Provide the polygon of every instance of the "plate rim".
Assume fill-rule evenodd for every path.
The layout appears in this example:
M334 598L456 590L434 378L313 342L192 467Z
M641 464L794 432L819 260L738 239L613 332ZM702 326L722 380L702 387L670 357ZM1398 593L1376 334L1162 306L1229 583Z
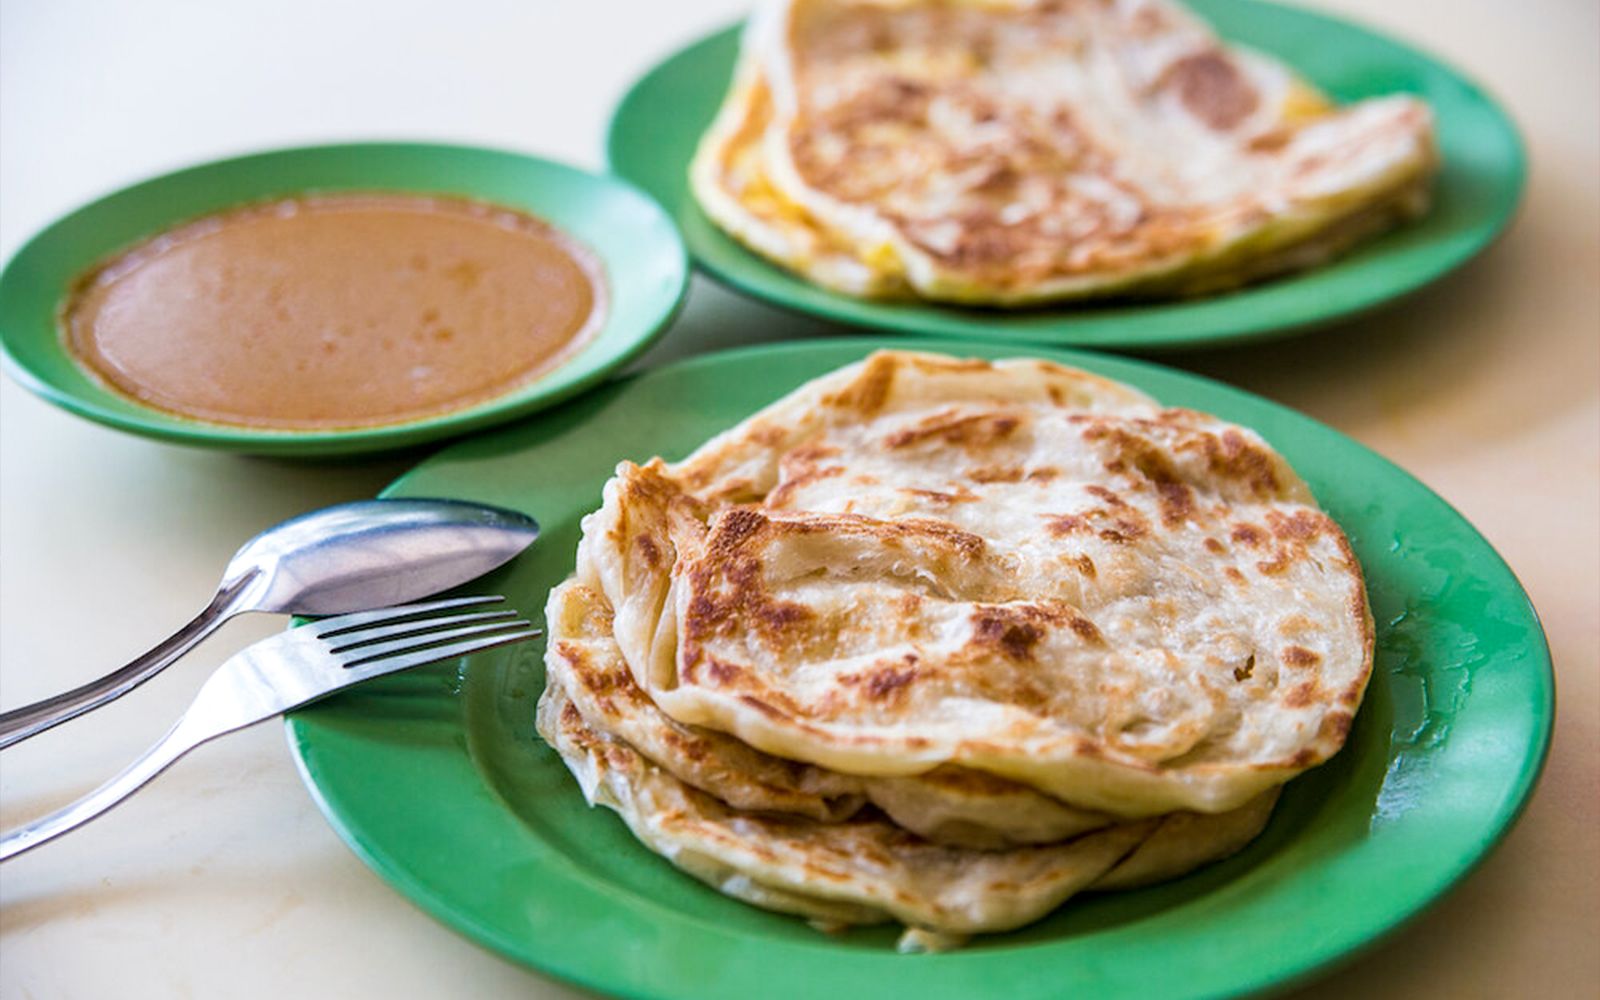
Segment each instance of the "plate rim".
M92 422L149 439L205 449L268 456L331 456L389 452L465 434L552 407L594 387L655 344L683 311L693 266L681 230L659 201L636 184L612 172L590 170L556 159L506 147L419 139L375 138L350 141L263 147L196 162L152 174L97 194L49 220L26 238L0 268L0 294L11 292L18 279L13 275L62 229L103 210L107 204L155 187L271 159L342 154L475 156L515 161L601 187L609 187L653 216L650 227L661 242L654 252L668 255L674 289L653 320L594 358L591 370L540 392L533 388L581 359L606 332L604 324L588 345L537 378L468 407L397 423L332 430L289 430L230 425L189 418L127 399L136 410L127 413L54 382L17 356L14 345L39 334L13 331L20 325L0 317L0 371L41 400ZM48 350L83 372L83 366L61 345L59 328ZM422 187L379 185L382 190L422 191ZM181 213L166 224L176 226L191 217ZM598 248L588 247L605 265L609 263ZM101 387L106 394L120 396L114 389Z
M1332 324L1351 321L1404 300L1457 272L1491 249L1508 231L1523 207L1528 183L1528 148L1515 119L1483 84L1425 48L1371 27L1359 20L1265 0L1187 0L1195 6L1240 4L1303 20L1308 26L1332 25L1373 42L1402 50L1461 88L1486 110L1504 135L1505 172L1492 215L1452 234L1472 233L1472 239L1437 257L1410 282L1392 285L1379 294L1343 301L1329 309L1261 305L1258 299L1243 299L1247 320L1230 319L1229 300L1285 287L1324 272L1338 261L1213 296L1128 304L1122 316L1075 315L1071 305L1035 307L1040 311L997 310L999 320L1028 315L1057 315L1061 325L1038 329L1006 325L994 336L1032 345L1099 350L1158 353L1229 346L1302 334ZM871 331L958 340L978 335L983 315L951 306L919 301L909 304L859 299L822 289L755 254L711 223L690 196L686 205L657 198L676 222L686 210L733 243L741 265L734 269L708 257L690 228L678 224L694 268L728 289L789 313L840 324L858 332ZM612 109L605 130L605 160L608 171L657 194L627 169L623 120L664 71L738 35L745 21L740 20L699 35L662 55L630 83ZM1197 333L1176 328L1187 315L1213 306L1224 310L1224 318L1211 320ZM1153 317L1174 327L1155 336L1130 331ZM825 296L825 309L804 300L813 295Z
M1296 949L1295 961L1264 964L1242 972L1233 988L1245 992L1278 989L1316 977L1365 953L1423 915L1486 861L1524 812L1548 759L1554 720L1555 680L1547 635L1524 586L1494 546L1458 510L1410 473L1337 429L1265 397L1199 375L1155 363L1082 351L1009 344L968 344L984 350L1042 351L1044 356L1091 369L1148 369L1222 393L1229 401L1260 406L1339 439L1360 452L1387 476L1399 476L1443 515L1454 520L1504 572L1505 580L1515 587L1516 606L1527 613L1530 645L1525 660L1539 668L1523 681L1530 691L1528 726L1534 738L1521 752L1514 780L1507 783L1507 806L1481 826L1470 850L1460 852L1427 890L1416 894L1382 924L1363 923L1351 940ZM441 922L508 959L580 986L642 997L676 997L692 995L690 984L648 991L571 956L541 953L537 943L509 940L450 900L449 893L421 881L362 834L316 781L319 768L314 712L293 713L284 723L297 768L316 802L342 840L377 874ZM770 360L770 355L814 350L863 353L878 348L951 351L962 345L936 339L908 342L888 337L838 337L749 346L699 355L617 381L622 393L629 384L661 373L744 358ZM433 458L411 469L385 488L384 495L404 492L406 481ZM468 763L492 796L499 796L474 760ZM992 961L1006 952L986 953Z

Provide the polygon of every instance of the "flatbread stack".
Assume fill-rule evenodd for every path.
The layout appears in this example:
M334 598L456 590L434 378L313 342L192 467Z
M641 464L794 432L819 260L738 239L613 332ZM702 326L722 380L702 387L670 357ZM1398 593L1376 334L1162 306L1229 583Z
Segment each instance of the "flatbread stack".
M1360 241L1425 211L1436 158L1429 107L1409 96L1376 97L1339 108L1276 60L1221 43L1206 25L1176 3L1152 0L778 0L751 18L730 92L690 166L691 187L706 216L750 249L826 288L852 295L1010 306L1095 297L1200 295L1325 262Z
M1008 930L1039 918L1079 891L1121 889L1170 878L1239 850L1263 829L1282 784L1341 747L1371 672L1373 632L1359 567L1345 538L1288 465L1253 432L1192 411L1162 408L1133 388L1037 359L984 362L923 353L882 352L805 385L677 462L622 463L584 526L575 575L549 597L547 679L537 723L594 803L614 808L644 845L726 894L830 927L899 920L906 948L944 948L972 933Z

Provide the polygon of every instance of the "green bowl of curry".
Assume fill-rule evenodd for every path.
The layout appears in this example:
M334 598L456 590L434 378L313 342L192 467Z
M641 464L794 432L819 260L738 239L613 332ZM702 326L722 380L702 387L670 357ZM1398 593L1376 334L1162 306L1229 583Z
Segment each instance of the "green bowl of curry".
M367 143L270 151L191 167L125 188L55 221L26 244L0 274L0 340L10 374L36 394L74 413L119 429L177 443L260 454L325 455L393 450L470 432L545 408L584 390L628 362L661 334L681 303L688 280L687 258L676 227L657 204L625 182L526 155L472 147L408 143Z

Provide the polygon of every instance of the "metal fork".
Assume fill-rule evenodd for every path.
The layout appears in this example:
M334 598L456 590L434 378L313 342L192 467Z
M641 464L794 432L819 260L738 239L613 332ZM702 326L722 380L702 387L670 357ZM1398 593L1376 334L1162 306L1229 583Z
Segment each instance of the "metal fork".
M230 657L207 680L184 715L154 746L104 785L66 807L0 836L0 862L14 857L95 818L126 798L193 748L212 739L272 717L368 679L532 638L541 634L512 610L462 611L504 600L498 595L437 600L327 618L267 638Z

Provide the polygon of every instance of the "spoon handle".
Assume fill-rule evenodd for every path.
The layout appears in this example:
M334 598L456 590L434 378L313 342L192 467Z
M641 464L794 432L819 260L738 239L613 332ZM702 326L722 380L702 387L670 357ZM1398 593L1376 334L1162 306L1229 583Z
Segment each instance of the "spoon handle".
M247 579L225 585L201 613L160 644L123 667L79 687L21 708L0 714L0 750L10 746L117 698L148 680L193 648L238 610L234 604L247 583Z

